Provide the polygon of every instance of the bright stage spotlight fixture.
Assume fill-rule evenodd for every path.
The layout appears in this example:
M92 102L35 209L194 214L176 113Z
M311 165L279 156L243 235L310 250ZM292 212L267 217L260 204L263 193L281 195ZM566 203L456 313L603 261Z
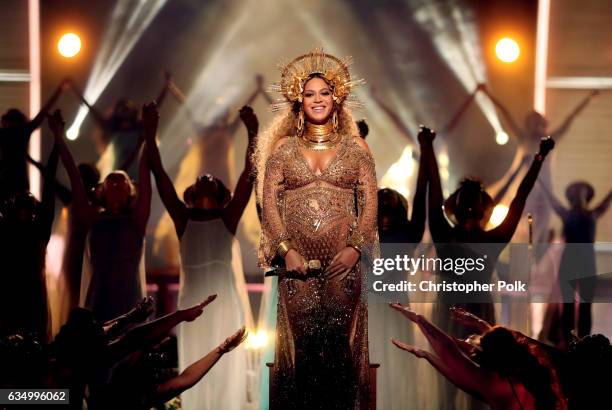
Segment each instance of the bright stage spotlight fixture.
M81 49L81 42L80 38L77 34L73 33L64 33L61 37L57 45L58 52L65 58L71 58L77 55Z
M499 40L496 44L495 49L498 59L505 63L511 63L516 61L520 55L520 48L518 44L513 38L506 37Z
M500 131L496 133L496 143L499 145L504 145L508 143L509 139L509 137L507 133L503 131Z

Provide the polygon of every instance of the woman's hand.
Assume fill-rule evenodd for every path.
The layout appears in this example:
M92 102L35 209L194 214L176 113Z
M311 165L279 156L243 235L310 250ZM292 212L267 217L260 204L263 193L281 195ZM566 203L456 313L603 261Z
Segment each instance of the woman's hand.
M219 354L224 354L232 350L238 346L245 341L248 335L244 326L235 333L229 337L220 345L219 344L218 350Z
M549 152L553 149L555 145L555 142L551 137L541 138L540 145L539 154L545 157L547 156Z
M451 314L451 318L456 322L466 327L474 329L482 333L488 330L492 326L487 322L473 314L459 307L451 307L450 310Z
M403 350L407 351L411 353L415 356L419 358L425 358L427 354L427 352L415 346L401 342L397 340L393 339L391 339L391 341L394 345Z
M420 321L422 316L418 314L412 310L407 306L403 306L402 304L398 303L390 303L389 305L391 308L396 310L411 321L416 323Z
M207 299L197 305L187 309L183 310L184 320L190 322L194 320L199 317L202 313L204 308L209 304L216 299L217 295L215 293L214 295L210 295Z
M287 271L297 272L303 275L307 275L307 261L294 249L290 249L285 256L285 265Z
M334 278L340 275L342 278L350 272L359 260L360 254L354 247L347 246L336 254L324 272L328 279Z
M434 138L435 140L436 132L431 129L422 125L421 124L420 129L417 138L420 145L429 144L433 143Z

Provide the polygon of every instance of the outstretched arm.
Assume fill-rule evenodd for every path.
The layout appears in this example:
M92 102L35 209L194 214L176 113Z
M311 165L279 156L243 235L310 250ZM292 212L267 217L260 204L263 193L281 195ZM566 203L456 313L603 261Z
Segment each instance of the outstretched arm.
M60 183L55 176L54 179L54 190L55 194L60 200L65 207L71 204L72 198L72 193L69 188ZM26 160L39 170L44 178L46 174L46 168L39 162L35 160L29 155L27 155Z
M154 175L159 193L162 201L174 223L178 237L181 238L184 232L188 219L188 210L184 203L179 199L172 181L163 167L160 154L155 139L155 131L157 128L158 115L157 110L150 106L150 112L147 108L146 115L143 111L143 121L145 124L145 146L149 164Z
M111 363L115 362L137 350L145 348L158 342L170 332L175 326L184 321L190 322L198 318L202 313L204 308L210 303L215 300L216 295L212 295L199 304L189 308L176 311L153 321L138 326L128 331L124 336L117 340L110 343L107 349L107 357Z
M48 160L43 185L43 190L41 199L42 211L42 223L41 228L44 234L45 242L48 242L51 235L52 226L55 212L55 181L58 162L58 147L56 142L53 147L53 148Z
M503 198L511 186L523 167L523 166L527 164L529 160L529 156L525 156L521 162L507 179L506 181L496 194L494 195L493 200L493 206L497 205Z
M69 86L70 80L64 79L57 88L41 109L39 113L29 122L28 126L30 133L39 127L47 116L48 112L55 103L63 91Z
M97 215L95 208L89 202L84 185L77 167L71 154L63 138L65 126L60 110L56 110L52 116L49 116L49 126L55 138L60 157L69 177L72 191L72 206L80 221L87 226L91 224Z
M551 133L551 137L557 141L564 136L573 122L576 118L586 107L592 99L599 94L599 90L594 90L580 102L570 114L566 118L560 126Z
M607 210L612 200L612 191L610 191L604 199L593 209L593 213L596 218L598 218L602 216Z
M540 171L543 162L546 156L554 148L554 141L549 137L541 140L539 153L535 156L531 165L527 173L524 177L520 184L516 195L510 205L508 213L503 222L497 227L490 231L493 241L502 243L506 243L510 241L520 220L527 198L533 187Z
M104 116L93 106L86 100L81 90L73 83L71 83L70 87L79 99L88 109L94 119L98 124L104 131L108 131L108 123Z
M543 191L547 199L550 203L553 209L562 220L565 220L567 215L568 211L554 195L546 185L539 180L538 179L538 184Z
M440 363L436 368L442 372L444 376L457 386L465 391L477 393L480 397L490 397L492 389L493 378L489 372L481 368L463 353L451 337L429 322L421 315L415 313L408 308L398 303L395 303L390 306L399 312L417 325L432 347Z
M505 120L506 121L517 138L523 139L524 132L514 119L505 105L500 102L495 96L493 96L485 85L480 85L479 87L490 99L493 103L500 111Z
M200 381L225 353L227 353L242 343L246 338L247 334L244 327L229 337L221 344L211 352L185 369L182 373L168 381L158 386L156 390L156 395L154 403L165 402L177 396L190 388Z
M252 192L253 182L251 175L253 170L252 157L253 151L256 145L256 140L259 126L258 119L250 106L243 106L240 111L240 117L247 128L248 140L248 145L245 158L245 167L241 174L236 186L234 194L231 200L224 210L223 217L226 225L232 234L235 234L240 219L249 201Z
M165 99L167 95L167 93L169 89L169 84L171 83L172 79L171 80L171 75L168 71L164 71L164 83L158 95L154 101L156 103L158 110L160 106L161 106Z
M381 97L376 89L372 89L372 95L375 101L391 120L404 137L406 138L413 144L415 143L415 139L409 128L406 126L400 117Z
M434 242L442 243L446 242L450 239L451 231L451 227L444 216L443 209L443 196L438 166L433 147L433 141L436 134L428 128L422 127L419 133L418 137L421 149L421 156L424 157L423 162L426 166L427 174L429 181L428 205L429 227Z
M453 116L445 126L441 130L441 135L446 135L454 130L457 125L464 114L475 98L477 93L482 87L480 84L465 100L461 105Z

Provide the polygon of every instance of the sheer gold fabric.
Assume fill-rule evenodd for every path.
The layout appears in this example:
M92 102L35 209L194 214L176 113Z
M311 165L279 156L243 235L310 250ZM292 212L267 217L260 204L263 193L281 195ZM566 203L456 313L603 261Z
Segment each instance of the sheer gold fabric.
M367 312L364 264L358 263L349 274L342 278L326 279L322 275L304 280L284 278L279 279L279 293L275 361L271 382L272 386L271 409L307 408L312 409L359 409L368 407L369 371L367 334ZM291 239L305 260L318 259L324 268L330 263L335 254L356 238L363 238L362 262L378 256L376 175L372 156L361 147L352 136L344 135L334 149L335 155L326 168L319 172L312 171L303 153L304 148L294 136L274 151L267 161L262 202L262 234L259 253L260 267L270 267L273 263L278 245L282 240Z

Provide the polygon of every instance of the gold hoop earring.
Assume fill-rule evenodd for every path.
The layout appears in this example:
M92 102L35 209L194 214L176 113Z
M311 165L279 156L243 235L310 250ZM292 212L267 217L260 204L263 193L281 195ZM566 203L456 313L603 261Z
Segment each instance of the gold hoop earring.
M337 110L334 110L333 114L332 115L332 122L333 130L334 132L338 132L339 126L339 122Z
M304 122L305 120L304 115L304 111L300 109L300 110L298 114L298 119L296 128L297 134L300 138L303 134L304 128Z

